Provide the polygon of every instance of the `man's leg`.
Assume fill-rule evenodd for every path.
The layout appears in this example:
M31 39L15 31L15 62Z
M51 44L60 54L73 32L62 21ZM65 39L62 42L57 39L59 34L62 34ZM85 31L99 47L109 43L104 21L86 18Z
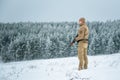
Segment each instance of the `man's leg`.
M84 69L87 69L88 67L88 61L87 52L87 48L84 48Z
M79 66L78 70L82 70L84 65L84 57L83 52L84 54L84 48L83 48L79 46L78 47L78 56L79 62Z

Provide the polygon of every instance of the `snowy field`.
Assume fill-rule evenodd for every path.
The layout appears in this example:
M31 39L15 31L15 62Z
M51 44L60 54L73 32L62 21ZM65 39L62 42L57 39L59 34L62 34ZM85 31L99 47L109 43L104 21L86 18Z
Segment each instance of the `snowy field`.
M63 58L54 59L42 60L36 60L28 61L16 62L4 63L0 63L0 80L120 80L120 54L113 54L111 55L107 55L91 56L87 57L89 58L89 68L86 70L79 71L77 70L78 66L78 59L77 57Z

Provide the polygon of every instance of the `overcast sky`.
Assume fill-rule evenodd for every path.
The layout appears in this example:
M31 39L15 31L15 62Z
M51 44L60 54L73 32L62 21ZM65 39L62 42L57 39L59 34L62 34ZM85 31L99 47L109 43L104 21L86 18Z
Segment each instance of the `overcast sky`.
M53 21L53 22L70 21L76 21L81 17L85 17L87 20L92 21L104 21L109 20L120 19L120 0L0 0L0 22L16 22L23 21L42 22L49 22Z

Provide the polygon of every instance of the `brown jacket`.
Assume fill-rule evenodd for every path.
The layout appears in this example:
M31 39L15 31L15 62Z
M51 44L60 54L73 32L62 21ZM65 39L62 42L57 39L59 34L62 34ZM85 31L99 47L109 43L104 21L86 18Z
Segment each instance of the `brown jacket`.
M81 28L78 30L78 37L76 37L76 41L80 40L81 39L88 39L89 34L89 30L86 24L83 25L79 27Z

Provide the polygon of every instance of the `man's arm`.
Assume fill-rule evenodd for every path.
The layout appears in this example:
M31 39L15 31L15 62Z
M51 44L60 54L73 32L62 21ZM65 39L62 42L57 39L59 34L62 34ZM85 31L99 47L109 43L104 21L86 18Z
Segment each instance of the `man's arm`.
M71 43L70 46L71 46L76 42L75 38L76 39L77 36L78 38L78 34L77 34Z
M77 41L84 38L85 30L85 28L80 28L79 33L78 31L78 36L74 39Z
M75 43L77 36L78 38L78 33L73 40L72 43Z

